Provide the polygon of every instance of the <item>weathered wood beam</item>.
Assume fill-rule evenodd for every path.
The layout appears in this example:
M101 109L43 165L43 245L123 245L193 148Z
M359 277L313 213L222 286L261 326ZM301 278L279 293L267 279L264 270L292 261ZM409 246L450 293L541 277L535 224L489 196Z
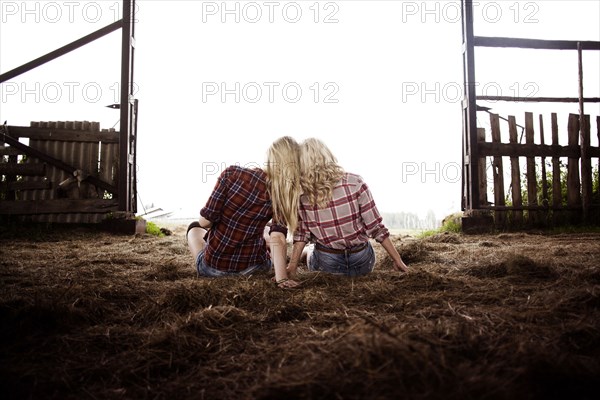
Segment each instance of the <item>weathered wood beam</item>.
M0 214L11 215L48 214L73 213L89 213L110 212L118 210L118 201L115 199L108 200L98 199L58 199L56 200L42 200L20 201L0 201Z
M561 157L578 158L580 154L580 150L579 146L546 145L534 144L506 143L496 143L484 142L479 144L480 156L496 156L519 157ZM591 157L600 157L600 147L589 147L589 153Z
M49 189L53 186L50 181L46 179L47 180L26 181L8 182L4 182L0 183L0 189L4 191L32 190L45 190Z
M0 84L26 72L55 59L110 33L122 27L122 19L115 22L92 33L68 44L45 55L33 60L14 69L0 75Z
M518 157L513 156L510 157L511 167L511 194L513 206L518 207L522 207L521 179L520 166ZM518 144L518 137L516 120L514 116L508 116L509 128L509 140L511 144ZM513 223L520 227L523 223L523 211L515 211L513 214Z
M114 143L118 143L119 139L119 132L94 132L46 128L28 127L14 126L7 126L8 130L12 136L41 140L73 141L76 142L93 142ZM0 137L0 143L2 140L1 135Z
M504 182L503 161L501 156L494 156L492 161L494 186L494 204L498 206L505 206L505 193ZM501 141L500 121L498 114L490 113L491 138L494 143L500 143ZM498 211L495 216L495 223L500 226L504 226L506 222L506 215L503 211Z
M578 43L581 43L582 50L600 50L600 42L594 41L551 40L532 39L522 38L500 37L493 37L475 36L474 39L475 46L482 47L518 48L531 49L564 50L578 50Z
M46 165L43 163L27 163L23 164L17 163L0 163L0 175L6 175L29 176L41 176L45 175L46 169Z
M497 101L520 102L540 102L563 103L577 103L581 100L577 97L528 97L506 96L498 96L478 95L476 100L491 101ZM600 103L600 98L596 97L588 97L582 99L586 103Z

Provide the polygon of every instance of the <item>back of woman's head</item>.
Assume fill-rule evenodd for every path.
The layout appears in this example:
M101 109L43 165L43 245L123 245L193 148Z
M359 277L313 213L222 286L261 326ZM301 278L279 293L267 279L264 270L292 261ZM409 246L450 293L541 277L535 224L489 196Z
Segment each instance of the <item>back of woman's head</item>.
M275 141L270 147L267 153L266 171L269 181L269 186L270 194L273 205L274 220L279 223L285 223L292 232L295 230L298 220L298 206L300 194L299 171L299 145L294 139L288 136L284 136Z
M333 189L344 173L343 169L339 166L336 158L330 150L321 140L314 138L308 138L300 146L300 179L301 187L304 193L308 198L310 203L319 207L324 207L331 200Z

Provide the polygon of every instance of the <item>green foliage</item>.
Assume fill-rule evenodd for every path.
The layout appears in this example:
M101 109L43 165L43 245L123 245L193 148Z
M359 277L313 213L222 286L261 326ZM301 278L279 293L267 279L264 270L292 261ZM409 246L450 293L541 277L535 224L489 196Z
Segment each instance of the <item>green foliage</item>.
M537 204L542 205L546 204L551 206L553 203L553 169L551 161L546 161L546 169L547 199L543 199L543 182L541 176L540 168L536 168L536 176L535 174L537 193ZM561 192L561 205L567 205L567 167L560 159L559 161ZM527 176L525 172L522 174L521 185L522 204L526 205L529 203L527 185L528 187ZM507 199L507 205L513 205L512 200Z
M160 227L153 222L149 221L146 224L146 233L159 237L164 237L165 235L161 229Z
M553 204L553 176L552 163L549 161L546 162L546 177L548 198L544 201L543 196L543 183L541 177L541 173L536 170L537 204L542 205L546 204L550 206ZM568 172L567 165L564 164L562 160L559 160L561 196L561 203L563 206L567 206L567 178ZM593 198L596 202L600 202L599 177L598 165L592 168L592 188ZM523 204L528 204L527 177L524 172L521 181L521 188ZM512 205L512 199L507 198L506 205Z
M450 232L457 233L461 232L462 227L460 222L453 219L450 219L444 223L440 229L440 232Z
M418 240L419 239L423 239L428 237L433 236L439 233L440 233L440 229L435 229L437 230L427 230L422 232L416 236Z
M441 233L448 233L446 232L455 233L460 233L462 230L461 221L458 217L454 217L450 218L447 217L443 222L442 226L437 229L429 230L424 231L417 235L417 238L421 239Z
M599 168L600 167L596 166L594 172L593 170L592 179L592 183L593 203L597 203L596 204L600 203L600 183Z

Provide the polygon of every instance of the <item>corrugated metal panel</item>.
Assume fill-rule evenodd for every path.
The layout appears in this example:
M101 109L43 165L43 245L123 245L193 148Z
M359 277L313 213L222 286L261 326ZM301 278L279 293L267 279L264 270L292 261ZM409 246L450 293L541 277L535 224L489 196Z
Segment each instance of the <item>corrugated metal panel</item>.
M110 143L50 140L46 139L31 139L29 145L33 148L43 152L76 168L84 173L98 177L110 184L116 185L118 157L118 143ZM74 176L51 165L47 165L46 176L52 183L51 189L45 190L28 190L22 191L22 200L50 200L58 198L58 184ZM104 219L106 213L62 213L60 214L46 214L31 216L30 220L38 222L63 223L98 223ZM74 130L92 133L100 132L99 122L77 121L68 122L32 122L31 127ZM101 198L105 192L86 182L81 182L70 185L66 193L68 198ZM31 158L26 162L39 162L39 160ZM44 179L37 177L29 177L26 179ZM116 132L112 128L109 132Z

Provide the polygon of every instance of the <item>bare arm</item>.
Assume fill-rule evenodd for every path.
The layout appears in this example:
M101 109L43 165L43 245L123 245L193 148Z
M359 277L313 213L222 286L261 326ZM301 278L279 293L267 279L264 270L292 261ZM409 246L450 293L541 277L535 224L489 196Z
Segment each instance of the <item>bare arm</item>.
M302 241L296 241L293 246L291 256L287 268L288 273L289 272L290 276L294 277L297 272L298 264L302 256L302 254L306 244L306 242Z
M401 258L401 257L395 247L391 241L389 237L388 237L382 241L381 244L384 248L393 261L394 267L399 271L404 272L408 272L408 267L404 263Z
M206 229L210 229L212 226L212 222L202 216L200 216L199 219L199 223L201 227L202 228Z
M288 278L288 273L286 269L287 255L287 245L285 235L280 232L272 232L270 236L269 244L271 253L271 257L275 272L275 280L278 286L282 288L292 288L298 286L299 283Z

